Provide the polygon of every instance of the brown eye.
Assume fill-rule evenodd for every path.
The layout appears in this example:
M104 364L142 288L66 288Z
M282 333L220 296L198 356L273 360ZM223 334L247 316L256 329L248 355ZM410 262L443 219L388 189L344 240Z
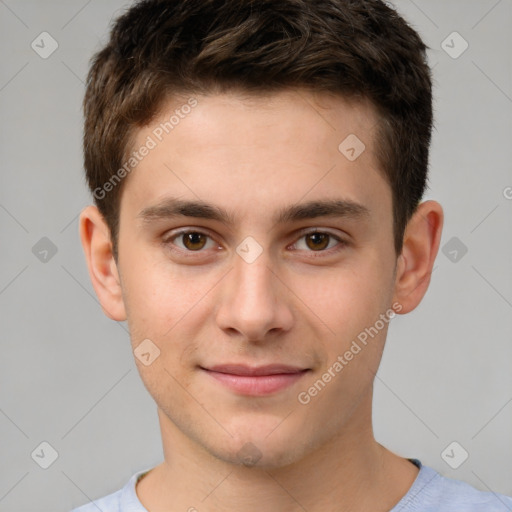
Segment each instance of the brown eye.
M306 244L310 249L315 250L322 250L327 247L329 243L330 235L325 233L320 233L316 232L305 235Z
M195 251L202 249L205 245L208 237L202 233L196 232L187 232L182 235L182 243L188 250Z
M332 233L325 231L311 230L307 232L302 231L302 235L292 247L296 250L302 251L313 256L313 253L319 253L315 256L326 256L331 255L346 248L349 244L338 236Z
M208 251L215 248L220 249L220 248L211 235L201 231L197 231L191 228L192 229L183 229L166 237L164 236L162 240L163 245L166 249L171 251L176 256L187 256L191 258L194 256L201 257L212 253Z

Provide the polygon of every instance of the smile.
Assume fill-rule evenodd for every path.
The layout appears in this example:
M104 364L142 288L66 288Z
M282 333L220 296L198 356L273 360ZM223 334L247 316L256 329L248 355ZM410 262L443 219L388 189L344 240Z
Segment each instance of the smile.
M222 365L209 368L200 367L203 371L226 387L239 394L250 396L262 396L272 394L287 388L302 378L302 377L311 370L283 365L272 365L257 367L250 367L242 365Z

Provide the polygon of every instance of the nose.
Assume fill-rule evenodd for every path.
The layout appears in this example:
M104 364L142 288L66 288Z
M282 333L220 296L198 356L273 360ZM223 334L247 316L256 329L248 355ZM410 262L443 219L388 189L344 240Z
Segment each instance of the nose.
M216 313L217 325L232 337L238 336L240 341L262 343L291 328L294 320L291 304L291 294L278 275L276 271L271 269L271 262L264 251L255 261L249 263L235 253L234 257L233 268L227 275L219 294L219 302Z

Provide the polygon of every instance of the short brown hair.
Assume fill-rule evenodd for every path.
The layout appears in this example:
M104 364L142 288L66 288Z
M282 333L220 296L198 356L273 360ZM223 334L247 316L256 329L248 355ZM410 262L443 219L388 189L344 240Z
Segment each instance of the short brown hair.
M370 101L379 117L377 151L379 165L392 190L393 202L394 244L397 254L401 252L405 227L421 199L427 183L428 158L433 119L431 71L427 63L426 46L418 35L392 7L380 0L143 0L136 3L113 23L108 43L92 58L83 106L85 119L83 144L86 178L96 204L110 229L114 256L117 260L120 200L123 182L105 192L104 186L122 166L134 133L153 119L165 99L173 95L197 94L234 89L252 94L269 93L291 87L304 88L337 94L345 98L364 98Z

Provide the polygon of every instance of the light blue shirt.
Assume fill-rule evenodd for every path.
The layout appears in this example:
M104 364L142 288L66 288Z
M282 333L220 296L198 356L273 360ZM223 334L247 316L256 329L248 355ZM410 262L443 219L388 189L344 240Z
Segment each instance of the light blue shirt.
M512 512L512 498L496 493L478 490L465 482L442 476L432 468L422 465L418 459L408 459L421 469L409 490L390 512ZM75 509L70 512L148 512L139 501L135 489L136 482L151 469L147 469L133 475L123 488L112 494Z

